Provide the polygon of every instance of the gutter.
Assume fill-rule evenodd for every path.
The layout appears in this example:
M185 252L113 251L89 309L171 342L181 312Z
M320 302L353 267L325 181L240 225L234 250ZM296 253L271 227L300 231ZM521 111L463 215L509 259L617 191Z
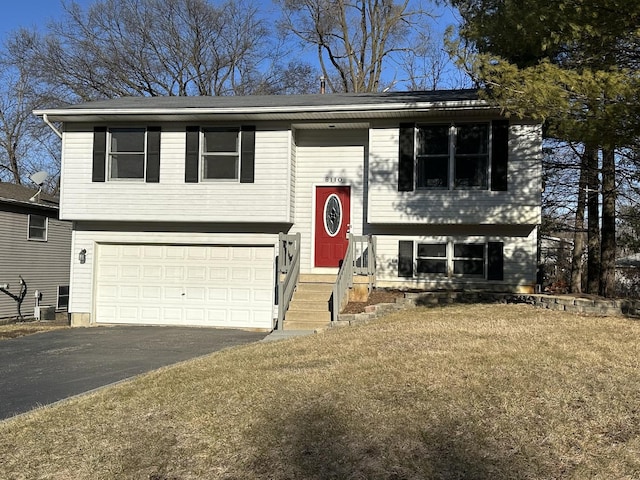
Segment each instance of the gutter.
M117 115L216 115L251 115L256 116L274 114L298 116L307 114L311 118L316 114L358 114L365 118L386 113L407 112L412 112L416 113L443 110L491 110L496 108L483 101L474 100L472 101L437 102L406 103L354 105L354 104L343 105L260 107L179 107L175 108L163 107L103 108L76 108L45 110L35 110L34 114L42 117L47 124L53 128L48 120L46 115L52 115L59 118L66 117L76 117L96 115L106 116Z
M43 120L61 140L63 136L61 132L49 121L47 113L43 113L42 116Z

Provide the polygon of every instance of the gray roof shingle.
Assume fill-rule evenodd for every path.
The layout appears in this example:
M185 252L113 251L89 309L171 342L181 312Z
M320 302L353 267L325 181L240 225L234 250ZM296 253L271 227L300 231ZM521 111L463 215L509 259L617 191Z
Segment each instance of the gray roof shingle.
M174 96L152 97L126 97L90 102L64 107L65 110L125 109L135 109L142 108L146 109L201 108L262 108L295 107L302 108L306 107L358 105L362 106L371 105L406 103L432 103L479 100L477 90L473 89L464 89L460 90L448 90L370 93L346 93L324 94L290 95L221 96Z
M58 208L59 203L58 198L54 197L43 192L39 195L39 203L31 202L29 200L38 190L26 186L9 183L0 182L0 202L18 203L26 203L30 205L51 208Z

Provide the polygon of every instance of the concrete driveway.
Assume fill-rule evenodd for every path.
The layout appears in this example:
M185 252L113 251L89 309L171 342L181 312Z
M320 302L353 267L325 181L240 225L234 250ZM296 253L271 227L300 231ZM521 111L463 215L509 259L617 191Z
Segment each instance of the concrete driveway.
M224 348L259 341L267 334L239 330L202 328L114 326L110 327L80 328L60 330L0 341L0 419L5 419L38 406L45 405L167 365L204 355Z

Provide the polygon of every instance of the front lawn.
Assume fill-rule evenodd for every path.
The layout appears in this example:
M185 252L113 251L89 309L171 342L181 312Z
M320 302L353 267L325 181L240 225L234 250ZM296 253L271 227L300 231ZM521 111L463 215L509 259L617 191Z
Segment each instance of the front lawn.
M290 340L235 348L162 370L96 393L0 423L0 479L138 479L161 480L212 479L240 480L265 479L625 479L640 478L640 323L622 318L597 318L536 309L525 305L463 305L405 310L370 323Z
M0 325L0 340L15 338L36 333L50 331L66 327L37 322L19 322L17 323L13 323Z

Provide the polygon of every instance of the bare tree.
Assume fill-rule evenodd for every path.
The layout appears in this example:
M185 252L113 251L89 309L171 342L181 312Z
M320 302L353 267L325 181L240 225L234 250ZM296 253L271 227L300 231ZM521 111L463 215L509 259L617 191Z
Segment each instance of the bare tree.
M424 49L424 42L429 40L428 34L430 17L415 1L405 0L397 2L393 0L278 0L282 13L280 28L300 40L304 46L311 46L315 49L322 74L326 78L329 90L339 92L374 92L393 86L399 78L382 78L386 67L397 69L403 62L402 56L419 48Z
M74 2L64 3L65 15L60 21L51 24L45 34L35 35L28 59L30 66L47 84L64 86L59 95L73 101L136 95L149 96L172 95L226 95L251 93L251 82L269 59L271 41L267 26L255 3L245 0L229 0L213 4L204 0L98 0L86 9Z
M42 99L36 82L28 67L17 58L13 57L10 45L0 56L0 181L23 184L30 174L43 169L47 170L50 174L57 175L59 169L58 154L51 156L47 148L50 143L51 136L49 131L43 131L41 123L32 114L32 110L40 106Z

